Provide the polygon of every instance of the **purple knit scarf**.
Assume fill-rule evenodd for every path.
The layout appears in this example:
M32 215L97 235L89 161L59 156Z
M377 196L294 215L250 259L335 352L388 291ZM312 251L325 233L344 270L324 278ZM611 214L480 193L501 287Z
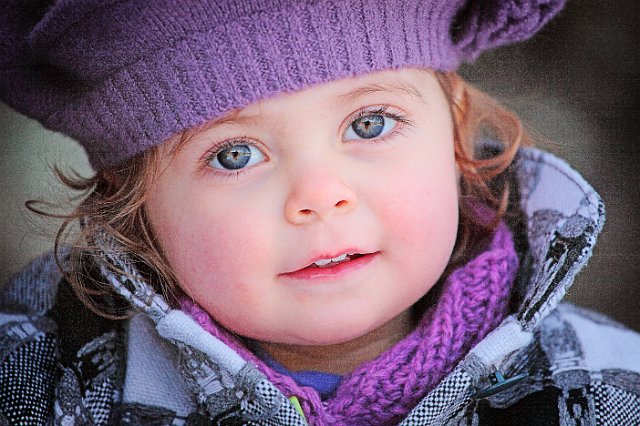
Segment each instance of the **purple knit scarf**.
M297 396L310 425L381 425L396 424L431 390L438 384L473 347L501 322L508 312L509 295L518 269L518 261L512 236L505 224L500 223L487 249L468 263L452 272L444 284L438 303L426 312L414 331L374 360L364 363L344 378L333 396L323 403L316 389L300 386L291 378L274 371L248 349L240 340L215 323L199 305L187 298L181 300L181 308L203 327L255 365L287 396Z

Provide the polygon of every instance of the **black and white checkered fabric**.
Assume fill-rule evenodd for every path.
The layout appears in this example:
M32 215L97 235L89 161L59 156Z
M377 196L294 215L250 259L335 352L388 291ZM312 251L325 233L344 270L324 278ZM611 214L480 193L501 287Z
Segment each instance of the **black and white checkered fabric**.
M57 348L55 340L50 336L41 334L22 345L15 351L2 360L0 364L0 411L10 424L31 425L44 425L50 417L51 407L53 399L53 387L56 370L56 359L55 355Z
M89 391L88 391L85 399L93 420L95 426L100 426L107 425L111 411L111 402L115 399L117 391L115 387L114 379L111 378L97 385Z
M274 386L264 380L256 386L255 392L261 401L265 401L269 406L278 407L277 411L267 419L252 421L248 424L253 424L263 426L278 426L282 425L299 426L305 426L306 423L295 409ZM250 419L262 414L258 407L254 407L250 404L244 407L245 418Z
M596 423L603 426L634 425L640 425L640 394L636 394L628 392L614 386L600 382L596 382L591 385L591 391L594 396L595 413Z
M428 425L445 424L457 414L461 408L467 404L473 389L471 377L461 369L457 369L448 376L417 405L405 419L400 426L411 426Z

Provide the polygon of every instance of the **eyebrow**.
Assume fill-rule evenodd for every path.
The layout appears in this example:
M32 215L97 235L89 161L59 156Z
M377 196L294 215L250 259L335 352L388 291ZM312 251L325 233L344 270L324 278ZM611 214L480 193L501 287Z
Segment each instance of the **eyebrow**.
M354 101L359 97L373 93L384 92L388 92L400 95L408 95L420 102L424 102L424 99L421 93L416 86L408 82L400 82L391 84L377 83L357 88L348 93L341 95L337 98L339 103L343 104L347 104Z

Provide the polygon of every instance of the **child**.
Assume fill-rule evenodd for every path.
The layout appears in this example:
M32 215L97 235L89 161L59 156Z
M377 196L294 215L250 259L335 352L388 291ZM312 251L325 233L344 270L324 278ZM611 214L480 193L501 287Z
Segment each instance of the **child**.
M562 1L495 2L417 1L161 1L156 2L71 0L22 6L11 0L0 9L2 36L1 98L11 106L81 141L97 174L91 179L62 177L68 185L87 194L61 228L54 255L40 257L6 286L0 318L0 420L10 424L262 424L267 425L596 424L636 424L640 422L640 337L606 318L559 302L589 256L605 217L602 202L593 189L561 160L533 148L518 119L454 74L460 61L471 61L486 49L529 38L562 8ZM73 223L79 224L77 242L66 236Z

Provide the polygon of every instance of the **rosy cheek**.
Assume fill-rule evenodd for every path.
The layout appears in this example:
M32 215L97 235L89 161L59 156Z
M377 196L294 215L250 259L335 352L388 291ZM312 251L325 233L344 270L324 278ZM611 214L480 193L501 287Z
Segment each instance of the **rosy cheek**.
M449 221L455 221L455 217L451 218L449 213L457 211L457 195L455 195L455 185L448 182L442 182L437 185L414 181L396 181L383 199L388 200L382 209L382 213L388 226L399 236L405 235L410 238L417 232L423 232L430 229L445 227L450 228Z
M172 244L177 250L170 260L176 264L176 269L182 285L193 291L206 291L231 285L241 291L243 282L250 281L253 273L267 254L266 249L269 245L264 236L266 232L258 232L260 225L258 218L238 213L230 217L223 214L217 214L213 209L202 215L192 214L175 237L180 239Z
M428 172L422 171L396 176L406 176L401 179L397 179L389 186L385 188L384 198L389 201L385 204L382 213L387 229L391 232L386 239L396 262L401 263L402 276L409 282L415 281L417 285L435 282L444 269L449 260L456 238L458 222L458 209L455 171L444 168Z
M184 239L176 244L180 247L180 253L174 258L174 262L181 265L178 269L186 272L182 278L182 284L188 287L201 286L205 281L211 284L228 280L229 277L223 276L229 272L229 268L224 266L234 262L233 244L228 243L234 240L225 226L215 225L207 222L195 224L183 233Z

